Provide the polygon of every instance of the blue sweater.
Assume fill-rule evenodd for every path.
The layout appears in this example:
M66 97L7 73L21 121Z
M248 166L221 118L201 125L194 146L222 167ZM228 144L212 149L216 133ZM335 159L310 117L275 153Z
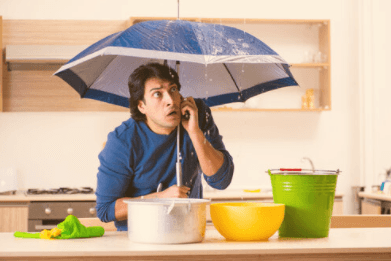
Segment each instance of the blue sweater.
M176 184L177 136L177 128L169 135L155 134L143 121L136 121L130 118L109 134L105 147L99 155L100 165L98 169L96 194L97 200L97 216L104 222L114 221L116 226L119 231L127 230L127 221L116 221L115 216L115 202L118 198L127 197L137 197L155 192L159 183L163 184L162 190ZM224 162L222 166L214 175L209 177L204 175L206 182L212 187L219 189L226 189L232 180L234 168L232 157L226 149L222 141L222 137L219 133L218 129L213 120L210 109L201 99L195 99L198 108L199 118L199 125L205 136L212 146L224 154ZM202 171L192 142L186 130L181 126L180 146L181 146L183 185L190 187L190 198L202 198Z

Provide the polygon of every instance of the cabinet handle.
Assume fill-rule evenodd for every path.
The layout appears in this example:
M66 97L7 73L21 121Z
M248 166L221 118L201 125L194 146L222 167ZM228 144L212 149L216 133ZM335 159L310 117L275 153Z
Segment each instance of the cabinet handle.
M94 208L90 208L89 210L90 214L95 214L96 213L96 209Z
M68 208L67 211L68 214L72 214L73 212L73 208Z
M52 214L51 213L51 209L49 208L45 208L45 213L48 215Z

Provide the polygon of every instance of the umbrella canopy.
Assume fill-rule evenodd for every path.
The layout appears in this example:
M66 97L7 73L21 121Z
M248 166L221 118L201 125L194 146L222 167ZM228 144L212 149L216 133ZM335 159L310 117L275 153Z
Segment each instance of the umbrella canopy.
M216 24L210 24L178 20L158 20L138 23L123 31L111 35L90 46L61 67L55 74L72 86L82 97L98 100L125 107L129 107L128 77L138 66L154 61L167 61L172 68L178 61L180 65L179 75L182 87L180 92L184 97L191 96L195 98L201 98L210 106L220 105L233 102L243 102L252 97L261 93L287 86L298 86L294 79L285 60L263 42L250 34L232 27Z

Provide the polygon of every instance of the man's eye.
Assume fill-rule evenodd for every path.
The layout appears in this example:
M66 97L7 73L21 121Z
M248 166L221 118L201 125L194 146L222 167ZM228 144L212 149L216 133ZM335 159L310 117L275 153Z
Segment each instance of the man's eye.
M176 87L172 87L171 90L171 92L175 92L179 89Z
M160 92L155 92L154 94L153 92L153 97L158 98L161 96Z

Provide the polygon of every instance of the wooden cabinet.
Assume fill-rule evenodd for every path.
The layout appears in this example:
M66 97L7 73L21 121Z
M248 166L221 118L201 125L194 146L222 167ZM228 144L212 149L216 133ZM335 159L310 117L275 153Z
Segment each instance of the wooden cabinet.
M26 232L28 228L28 207L27 202L6 202L8 203L2 202L4 203L0 203L0 232L12 232L19 231Z
M268 92L252 98L245 103L232 104L215 108L212 110L237 111L322 111L331 109L331 91L330 84L331 80L330 25L330 20L297 20L206 18L180 18L186 20L209 23L217 23L235 27L254 35L266 43L291 65L291 70L300 87L288 87ZM53 63L53 59L42 60L24 61L26 63L34 62L33 66L21 67L14 71L8 71L9 65L2 62L3 71L0 64L0 77L3 85L0 80L0 105L2 104L5 111L128 111L128 109L89 99L80 99L79 95L72 88L59 78L51 76L65 61ZM155 19L177 19L169 18L133 17L126 21L81 21L59 20L54 21L38 20L0 20L4 30L0 31L0 46L2 50L7 45L89 45L108 35L122 30L135 23ZM302 98L308 90L312 89L314 94L314 108L302 109ZM22 69L32 67L36 69Z
M335 198L334 202L332 215L343 215L343 202L342 198Z
M367 214L371 215L376 214L381 214L381 201L377 200L369 199L363 199L361 203L361 214Z
M58 53L58 57L51 55L45 55L46 58L20 59L17 64L10 64L7 60L7 46L33 46L40 50L42 46L49 52L54 48L45 48L48 46L66 46L70 47L79 46L87 46L113 33L123 30L129 26L129 21L113 20L115 21L101 20L97 21L87 20L14 20L2 19L3 29L0 39L2 39L2 51L5 55L5 59L2 64L3 66L3 74L1 78L3 82L2 88L3 92L2 99L4 112L34 112L57 111L129 111L129 109L90 99L81 99L78 93L65 82L58 77L52 76L56 71L66 61L78 53L71 54L71 57L63 57L63 53ZM31 51L29 55L34 56L34 51ZM12 66L16 70L9 70Z

